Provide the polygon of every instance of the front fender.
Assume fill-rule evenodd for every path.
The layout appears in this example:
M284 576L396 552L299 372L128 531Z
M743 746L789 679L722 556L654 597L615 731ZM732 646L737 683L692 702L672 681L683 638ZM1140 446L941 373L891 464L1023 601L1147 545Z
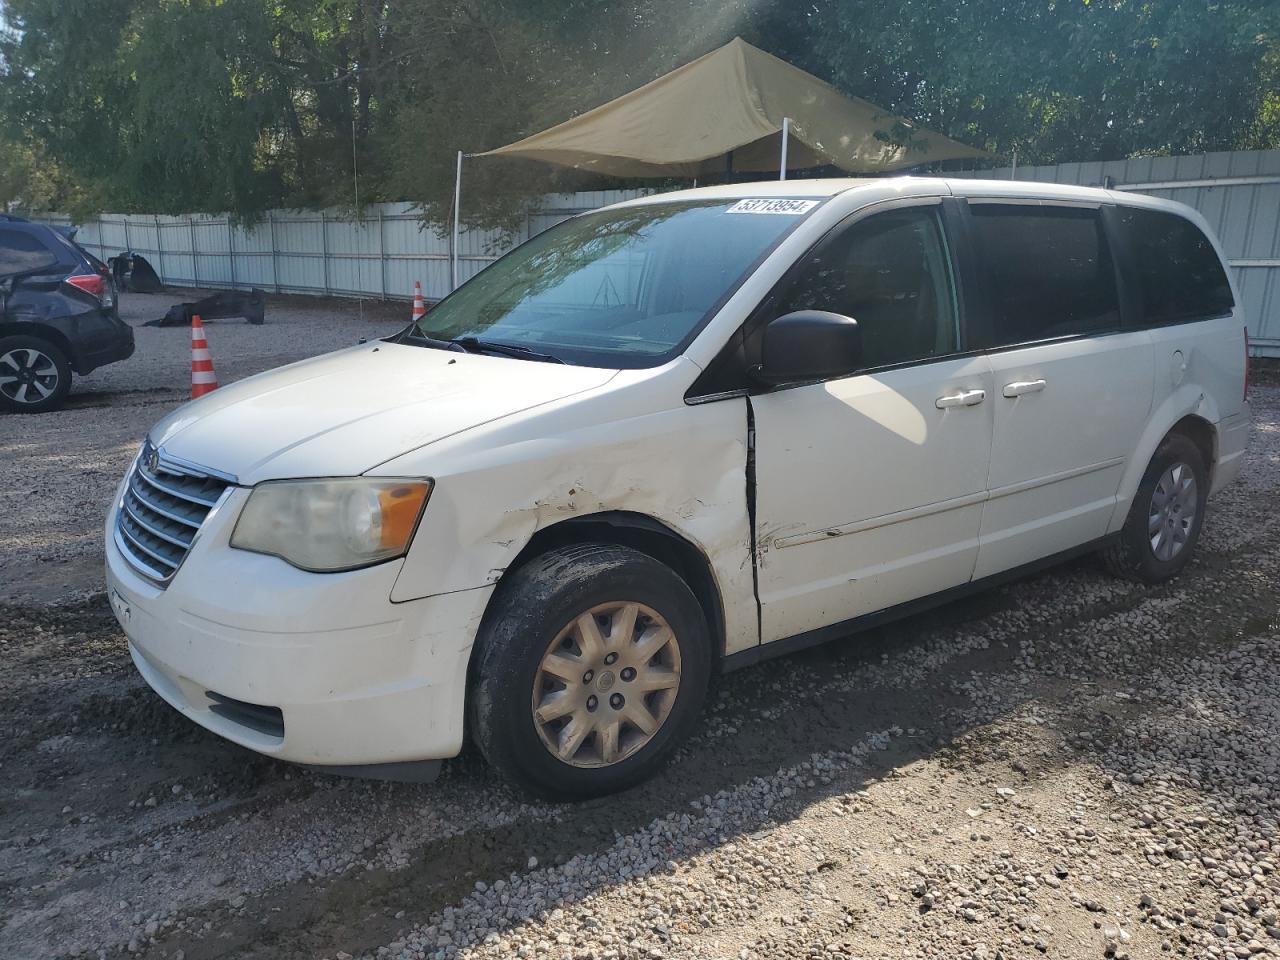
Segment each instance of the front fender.
M724 604L726 644L730 650L756 642L746 485L747 429L744 399L651 411L590 424L579 406L550 417L536 414L451 442L379 468L403 475L431 475L436 483L391 598L397 602L495 584L539 531L568 519L618 511L650 517L698 548L707 559Z

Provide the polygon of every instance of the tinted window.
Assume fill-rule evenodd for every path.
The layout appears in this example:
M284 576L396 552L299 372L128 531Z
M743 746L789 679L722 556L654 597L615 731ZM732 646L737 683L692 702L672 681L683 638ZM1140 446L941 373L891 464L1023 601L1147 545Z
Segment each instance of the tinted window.
M773 315L806 309L826 310L855 318L862 332L865 367L874 367L954 353L958 348L956 304L945 242L934 210L914 208L882 213L856 223L807 258L798 277L784 293Z
M11 229L0 228L0 276L7 276L43 268L57 263L57 257L35 236L28 232Z
M1133 250L1145 323L1155 324L1223 315L1231 311L1234 303L1227 276L1214 248L1195 224L1177 215L1158 211L1123 209L1121 213Z
M988 346L999 346L1118 329L1120 320L1114 268L1098 211L1064 207L1023 205L973 204L974 242L982 262L989 311Z

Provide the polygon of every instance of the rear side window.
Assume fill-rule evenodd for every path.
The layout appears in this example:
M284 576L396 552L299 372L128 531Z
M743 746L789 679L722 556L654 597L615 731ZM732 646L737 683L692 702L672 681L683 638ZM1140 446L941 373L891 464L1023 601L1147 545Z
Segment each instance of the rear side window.
M28 232L5 228L0 228L0 277L9 276L49 267L58 263L58 257L35 236Z
M989 320L985 346L994 347L1115 330L1121 325L1115 271L1098 210L1068 207L980 203L971 205L975 244L985 273Z
M1121 218L1133 250L1138 285L1142 299L1144 324L1150 325L1209 318L1229 313L1234 305L1228 277L1213 246L1197 226L1183 217L1166 212L1121 208Z

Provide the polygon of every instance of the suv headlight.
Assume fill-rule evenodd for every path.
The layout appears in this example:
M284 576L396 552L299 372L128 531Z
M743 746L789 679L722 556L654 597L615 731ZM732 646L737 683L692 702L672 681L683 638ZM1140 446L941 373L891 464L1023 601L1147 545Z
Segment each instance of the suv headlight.
M353 478L347 479L271 481L255 486L237 521L230 543L232 547L279 557L298 568L316 572L336 572L366 566L405 554L433 485L429 480Z

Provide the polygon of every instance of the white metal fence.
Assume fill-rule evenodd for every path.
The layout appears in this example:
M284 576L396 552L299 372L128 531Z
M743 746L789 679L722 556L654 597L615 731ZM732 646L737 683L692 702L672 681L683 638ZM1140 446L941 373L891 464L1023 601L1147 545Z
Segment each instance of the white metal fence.
M423 224L411 203L385 203L366 207L359 219L335 210L303 211L275 210L253 226L241 228L224 215L159 216L106 214L78 225L77 241L103 260L127 250L146 256L166 285L206 288L259 288L274 292L389 298L411 298L414 281L421 281L427 298L441 297L451 289L449 236ZM511 247L571 215L643 194L644 190L617 190L550 195L506 242L499 231L465 230L459 235L459 280L466 280ZM69 223L69 217L54 215L41 218L48 222Z
M1110 162L1072 163L957 174L961 176L1042 181L1107 187L1153 195L1184 203L1201 211L1220 239L1240 290L1255 355L1280 357L1280 150L1225 152L1191 156L1141 158Z

